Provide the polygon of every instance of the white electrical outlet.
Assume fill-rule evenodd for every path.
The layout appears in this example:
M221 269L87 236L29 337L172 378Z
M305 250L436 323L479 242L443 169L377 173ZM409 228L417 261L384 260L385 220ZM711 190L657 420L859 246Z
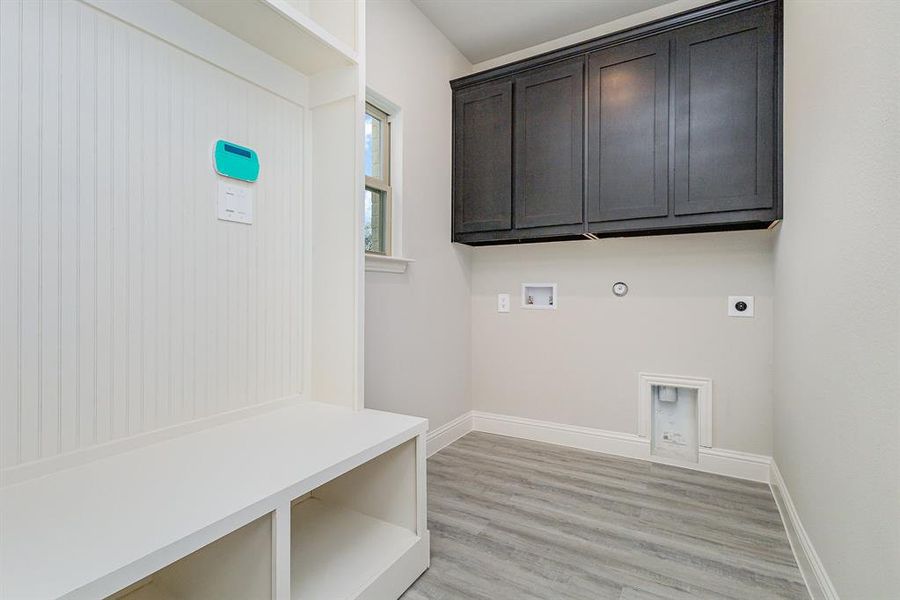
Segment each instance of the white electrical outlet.
M497 299L497 311L500 313L510 313L510 294L498 294Z
M754 296L729 296L727 312L728 316L733 317L751 318L754 317Z

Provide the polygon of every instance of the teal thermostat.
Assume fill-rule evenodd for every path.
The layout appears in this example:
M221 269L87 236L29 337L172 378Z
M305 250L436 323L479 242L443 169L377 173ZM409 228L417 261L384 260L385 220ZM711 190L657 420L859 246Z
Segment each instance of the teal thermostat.
M215 169L220 175L244 181L253 182L257 180L259 172L259 162L257 154L254 150L223 140L218 140L215 146L214 157Z

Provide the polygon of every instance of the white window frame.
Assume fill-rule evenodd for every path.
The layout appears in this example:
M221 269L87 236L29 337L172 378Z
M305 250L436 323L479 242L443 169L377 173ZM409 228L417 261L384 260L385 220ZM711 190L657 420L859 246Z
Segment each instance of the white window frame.
M372 254L382 256L391 256L392 240L391 232L394 226L391 219L392 209L391 170L391 159L390 155L391 143L391 123L388 114L367 100L366 105L366 114L375 118L381 123L379 156L381 162L380 169L382 173L381 177L365 175L365 187L367 191L371 190L382 193L384 200L382 220L385 230L380 232L383 242L384 252L374 252L366 249L367 254Z
M387 116L387 122L389 129L389 149L385 157L388 172L387 181L389 189L387 200L387 218L389 225L387 254L365 253L365 271L393 273L404 273L413 260L404 255L403 230L403 111L400 107L372 89L367 87L366 102ZM366 186L382 190L372 178L366 177Z

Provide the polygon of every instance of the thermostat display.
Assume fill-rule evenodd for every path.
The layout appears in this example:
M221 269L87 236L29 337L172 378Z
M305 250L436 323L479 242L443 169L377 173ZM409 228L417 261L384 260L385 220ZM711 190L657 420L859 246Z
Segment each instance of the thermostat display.
M253 182L257 180L260 167L258 157L254 150L223 140L218 140L215 145L214 162L216 172L223 176L244 181Z

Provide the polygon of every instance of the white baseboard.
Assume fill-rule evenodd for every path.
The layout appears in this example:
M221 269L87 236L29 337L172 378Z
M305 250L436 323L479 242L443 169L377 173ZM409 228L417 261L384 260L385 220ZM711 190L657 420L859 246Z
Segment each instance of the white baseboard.
M427 438L427 456L432 455L472 431L489 433L554 444L574 448L661 463L748 480L769 483L771 457L717 448L700 448L700 464L685 463L663 459L650 455L650 440L634 434L617 432L477 411L471 411L428 433Z
M472 430L472 410L463 414L438 428L427 433L426 440L426 456L430 456L464 436Z
M771 457L717 448L700 448L700 464L666 460L650 455L650 439L631 434L483 412L472 411L472 430L532 440L592 451L672 465L695 470L765 483L769 482Z
M511 416L473 411L473 430L483 432L543 442L575 448L633 458L645 458L644 453L645 440L635 435ZM649 458L649 445L646 453Z
M789 541L800 570L810 594L813 600L839 600L838 595L826 572L823 564L812 544L811 540L803 526L785 483L776 464L773 459L771 465L770 486L785 527Z

